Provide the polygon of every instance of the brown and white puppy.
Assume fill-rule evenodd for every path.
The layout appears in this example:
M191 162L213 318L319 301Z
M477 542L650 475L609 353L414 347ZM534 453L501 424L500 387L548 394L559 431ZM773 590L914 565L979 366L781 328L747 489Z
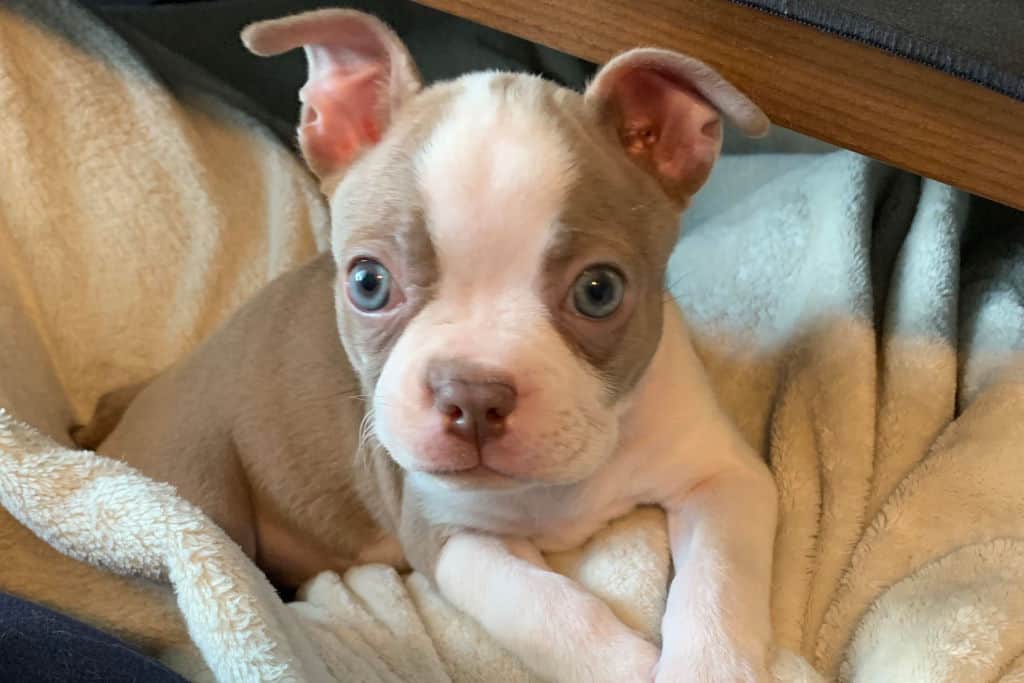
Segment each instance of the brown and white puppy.
M249 26L242 39L257 54L272 55L302 46L310 64L298 140L332 205L332 252L271 284L195 352L141 390L100 449L172 484L221 524L272 577L294 584L319 571L371 560L408 564L434 578L440 591L542 676L558 681L766 681L771 640L769 589L776 511L776 493L769 473L717 406L676 305L663 291L666 263L677 238L679 214L706 178L721 148L723 112L750 135L766 131L765 115L710 68L680 54L647 48L628 52L607 63L582 95L527 75L480 72L424 89L405 47L375 18L346 10L323 10ZM546 567L541 552L576 547L610 520L644 504L661 505L667 513L675 571L663 624L662 653L622 624L600 600Z

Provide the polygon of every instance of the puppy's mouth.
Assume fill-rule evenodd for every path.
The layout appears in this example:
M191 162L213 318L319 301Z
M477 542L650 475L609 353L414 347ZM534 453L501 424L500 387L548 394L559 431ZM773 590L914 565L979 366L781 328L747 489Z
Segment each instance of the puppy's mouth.
M455 488L477 488L496 489L517 487L527 483L518 477L501 472L481 463L464 468L424 469L419 471L423 474L428 475L440 483Z

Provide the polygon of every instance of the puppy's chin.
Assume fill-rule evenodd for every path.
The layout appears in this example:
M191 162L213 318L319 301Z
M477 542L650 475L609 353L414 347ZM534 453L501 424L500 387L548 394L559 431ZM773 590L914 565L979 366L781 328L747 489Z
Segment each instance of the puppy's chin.
M410 471L410 476L418 480L429 481L434 487L453 490L487 490L500 491L531 488L539 483L508 476L481 464L469 469L449 472L441 471Z
M447 488L462 489L506 489L575 484L588 478L613 455L617 431L613 430L589 435L585 441L577 443L555 442L557 440L529 439L536 447L514 437L488 444L479 453L474 447L443 437L412 439L406 444L400 439L383 437L381 442L394 461L411 475L428 479ZM616 418L610 417L608 422L613 423Z

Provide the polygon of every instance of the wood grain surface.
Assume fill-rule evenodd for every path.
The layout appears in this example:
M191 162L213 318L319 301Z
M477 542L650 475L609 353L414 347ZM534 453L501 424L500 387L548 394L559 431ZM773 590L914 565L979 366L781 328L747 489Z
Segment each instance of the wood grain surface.
M808 26L722 0L419 0L424 4L600 64L621 50L644 45L676 49L708 62L759 104L777 124L1024 210L1024 103L863 44L843 39Z

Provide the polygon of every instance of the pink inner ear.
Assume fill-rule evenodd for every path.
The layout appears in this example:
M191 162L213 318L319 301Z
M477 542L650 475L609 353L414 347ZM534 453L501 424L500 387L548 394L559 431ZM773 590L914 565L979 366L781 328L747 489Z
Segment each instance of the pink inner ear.
M378 142L387 122L382 120L384 109L381 105L383 65L377 63L364 63L355 65L333 68L307 83L300 92L300 99L306 104L299 131L304 151L308 159L320 169L339 169L348 165L361 150Z
M621 75L612 90L612 97L617 103L621 114L620 135L627 152L636 159L648 161L659 176L672 184L694 191L704 182L720 150L722 134L719 116L716 110L694 91L654 71L636 69Z

